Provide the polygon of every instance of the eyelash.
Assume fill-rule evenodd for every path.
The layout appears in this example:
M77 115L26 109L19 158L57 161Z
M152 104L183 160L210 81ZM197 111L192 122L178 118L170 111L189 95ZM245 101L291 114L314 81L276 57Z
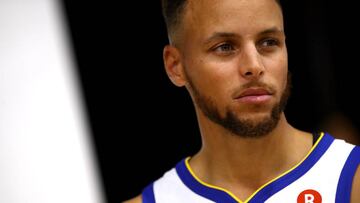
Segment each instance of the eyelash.
M280 41L278 39L272 38L266 38L261 40L256 44L260 52L261 50L265 51L270 51L274 48L280 45ZM230 42L224 42L214 47L212 50L213 51L219 54L225 55L229 55L235 52L236 50L236 48L234 44Z
M260 41L260 46L263 46L264 43L268 42L272 43L270 45L266 45L263 47L267 47L278 46L280 44L279 40L272 38L268 38Z
M223 43L219 45L214 48L214 51L223 52L231 52L235 50L234 45L230 44L232 43L225 42L227 43Z

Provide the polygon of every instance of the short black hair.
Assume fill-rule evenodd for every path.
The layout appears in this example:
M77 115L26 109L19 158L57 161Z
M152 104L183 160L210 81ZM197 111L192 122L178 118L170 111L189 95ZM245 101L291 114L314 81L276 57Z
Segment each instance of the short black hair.
M172 37L176 29L180 23L182 15L183 15L185 7L186 7L187 0L162 0L162 11L165 22L167 29L168 34L170 38Z
M176 30L181 22L181 18L184 13L184 10L186 6L187 2L187 0L162 0L162 11L165 21L167 29L168 34L170 38L173 37L173 36L176 31ZM279 5L281 9L281 4L280 0L274 0L279 4Z

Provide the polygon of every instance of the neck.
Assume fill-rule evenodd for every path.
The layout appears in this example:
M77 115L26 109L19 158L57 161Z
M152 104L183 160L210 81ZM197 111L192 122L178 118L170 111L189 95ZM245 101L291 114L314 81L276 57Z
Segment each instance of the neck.
M191 159L190 164L194 171L200 179L210 184L216 185L231 190L240 197L246 197L267 182L291 168L303 159L311 147L311 135L299 131L290 126L287 122L283 113L279 122L276 128L270 133L260 138L244 138L231 134L220 126L210 123L200 123L203 145L200 151ZM241 187L241 193L235 191Z

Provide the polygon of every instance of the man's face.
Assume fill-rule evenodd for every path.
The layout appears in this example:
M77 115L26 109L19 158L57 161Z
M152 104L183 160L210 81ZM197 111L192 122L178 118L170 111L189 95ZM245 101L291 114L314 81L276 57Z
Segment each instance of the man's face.
M186 86L189 91L197 109L214 122L221 125L235 134L246 137L256 137L267 134L275 128L287 99L287 54L281 9L274 0L189 0L182 23L180 50L184 74L186 78Z

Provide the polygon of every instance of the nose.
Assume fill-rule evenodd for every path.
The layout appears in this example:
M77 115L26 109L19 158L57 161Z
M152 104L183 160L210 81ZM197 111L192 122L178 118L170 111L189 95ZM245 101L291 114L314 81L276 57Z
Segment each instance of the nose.
M244 48L241 54L240 53L239 66L240 74L245 78L249 79L249 80L253 79L257 79L263 75L265 70L264 65L262 61L261 55L259 53L255 45L248 45L248 46Z

